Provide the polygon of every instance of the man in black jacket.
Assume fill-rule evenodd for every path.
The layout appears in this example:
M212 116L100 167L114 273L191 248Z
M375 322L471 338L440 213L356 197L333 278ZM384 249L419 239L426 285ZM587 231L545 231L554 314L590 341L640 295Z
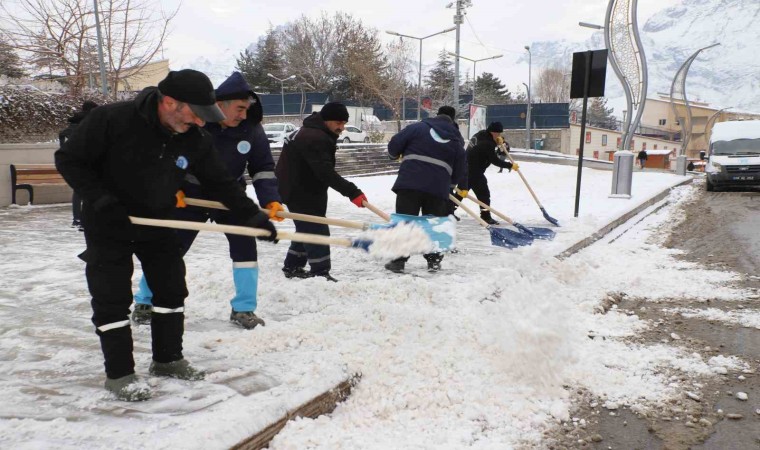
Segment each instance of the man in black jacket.
M95 102L88 100L83 102L81 110L68 119L69 125L59 133L59 143L61 147L71 135L73 131L92 109L98 106ZM84 231L81 221L82 198L73 190L72 197L72 211L73 221L71 227L76 228L80 231Z
M55 155L56 166L69 185L83 197L83 221L87 248L80 257L87 263L86 276L92 300L92 317L105 359L106 388L122 400L131 401L145 400L150 397L149 387L137 379L134 369L133 346L128 309L132 301L131 280L133 272L132 255L137 256L154 295L151 325L153 361L150 366L150 374L189 380L203 379L204 373L194 368L183 358L184 300L188 294L185 282L185 267L175 233L172 229L132 225L129 216L163 219L171 218L176 204L175 195L186 174L195 175L211 198L221 202L246 225L271 231L268 239L276 239L276 230L267 217L247 196L239 184L227 171L213 148L211 136L199 128L207 121L219 121L225 118L215 103L213 86L205 75L192 69L169 73L156 87L145 88L134 101L113 103L93 110Z
M501 140L501 134L504 128L500 122L492 122L487 128L476 133L471 139L466 152L467 156L469 186L479 200L487 205L490 205L490 192L487 179L485 175L486 169L492 164L509 170L518 169L518 165L499 158L497 152L497 140ZM489 211L481 207L481 218L489 224L499 224L492 217Z
M342 104L333 102L325 104L318 113L313 113L304 119L302 127L286 139L275 170L279 185L280 196L291 212L325 217L328 197L327 189L331 188L348 198L358 207L363 207L367 198L357 186L343 178L335 171L337 140L349 118L347 108ZM283 272L287 278L306 278L320 275L331 281L338 281L329 274L331 267L329 246L292 242L285 258ZM295 220L294 224L297 232L313 233L326 236L330 234L328 225L299 221ZM309 272L304 271L307 261L311 267Z

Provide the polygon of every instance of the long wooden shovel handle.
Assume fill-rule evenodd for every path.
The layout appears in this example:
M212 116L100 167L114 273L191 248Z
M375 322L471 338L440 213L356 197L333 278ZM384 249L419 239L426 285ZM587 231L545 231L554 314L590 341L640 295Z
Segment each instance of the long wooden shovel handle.
M476 203L480 206L492 212L504 220L511 225L514 225L514 222L507 216L494 209L488 205L475 198L472 194L468 194L467 197L470 200Z
M281 218L297 220L308 222L325 224L364 230L369 229L368 225L364 223L341 219L336 219L297 213L282 211L278 211L276 215ZM216 209L228 210L222 203L210 200L191 198L183 198L187 205ZM262 207L262 211L269 214L269 210Z
M364 206L377 215L382 218L386 221L390 221L390 215L389 215L378 208L367 201L366 200L362 202Z
M160 227L201 231L210 231L255 237L270 236L269 230L239 226L187 221L154 219L129 216L130 220L133 224ZM299 233L278 231L277 236L277 240L288 240L298 242L322 245L327 245L347 247L352 247L352 242L350 239L336 238L306 233Z
M469 215L474 219L480 223L484 228L490 228L490 225L486 222L474 212L467 207L462 204L457 198L450 194L449 196L450 200L465 211Z
M520 169L516 169L516 171L521 178L524 183L532 196L538 205L538 206L542 208L541 203L535 193L532 189L527 180ZM515 165L515 160L511 156L502 143L502 150L504 150L511 163Z

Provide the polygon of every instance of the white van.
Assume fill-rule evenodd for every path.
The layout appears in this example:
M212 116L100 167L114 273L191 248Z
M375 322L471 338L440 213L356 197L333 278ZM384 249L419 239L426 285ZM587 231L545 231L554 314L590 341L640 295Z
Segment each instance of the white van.
M727 187L760 187L760 120L752 120L750 121L733 121L717 123L712 129L709 147L709 156L702 155L702 159L708 160L705 167L706 177L706 191L712 191L718 188Z

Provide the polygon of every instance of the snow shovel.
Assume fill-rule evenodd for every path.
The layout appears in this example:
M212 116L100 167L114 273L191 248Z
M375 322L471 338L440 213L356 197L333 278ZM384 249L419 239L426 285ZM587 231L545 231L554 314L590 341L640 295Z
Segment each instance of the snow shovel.
M535 238L539 239L552 240L555 236L556 233L551 229L540 227L527 227L515 222L508 217L477 199L472 194L468 194L467 198L484 208L492 212L504 220L511 225L523 232L531 235Z
M559 222L548 214L545 209L542 205L535 193L530 186L527 180L524 176L521 170L518 168L516 171L524 183L537 204L542 212L545 219L554 225L559 226ZM514 160L506 149L502 143L501 147L505 152L510 161L514 164L515 162Z
M267 230L248 227L200 222L173 220L154 219L130 216L129 218L132 224L159 227L203 231L211 231L255 237L260 237L269 236L270 232ZM369 239L336 238L320 235L305 233L284 232L280 231L277 235L278 240L288 240L306 243L354 248L358 248L368 251L370 246L375 242Z
M391 217L389 215L367 201L365 201L367 200L363 201L363 205L368 209L386 221L391 221Z
M453 248L455 241L455 226L449 217L421 216L414 216L399 214L388 215L375 207L373 211L391 223L387 224L376 224L317 216L281 211L277 212L278 217L309 222L318 223L362 230L380 230L393 228L402 223L412 223L423 230L432 242L436 251L445 251ZM215 201L184 197L184 204L215 209L228 210L223 204ZM268 214L270 210L260 209Z
M488 230L491 236L491 244L512 249L521 246L531 245L534 239L532 235L503 228L496 228L491 226L482 219L474 212L465 206L454 196L450 194L450 199L481 225Z

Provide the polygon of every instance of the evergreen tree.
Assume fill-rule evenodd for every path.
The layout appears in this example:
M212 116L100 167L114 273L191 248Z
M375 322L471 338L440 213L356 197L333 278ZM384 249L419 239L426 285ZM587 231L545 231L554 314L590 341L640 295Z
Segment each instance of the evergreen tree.
M236 69L241 72L245 79L256 91L265 92L279 92L280 88L280 83L267 75L269 73L279 78L283 78L282 73L282 59L277 35L275 30L269 29L266 34L260 38L252 50L249 48L240 53L236 62Z
M607 99L604 97L596 97L591 99L591 101L588 107L587 116L588 125L608 129L617 129L617 120L613 115L614 108L607 108Z
M475 84L476 88L476 100L478 104L505 104L510 102L512 95L498 77L495 77L492 73L484 72L479 76L478 76Z
M14 50L4 40L0 39L0 74L12 78L22 78L25 74L21 66L20 59Z
M442 50L439 54L439 57L434 68L430 70L425 80L425 85L428 91L428 94L434 102L442 102L451 97L454 80L454 65L446 51Z

